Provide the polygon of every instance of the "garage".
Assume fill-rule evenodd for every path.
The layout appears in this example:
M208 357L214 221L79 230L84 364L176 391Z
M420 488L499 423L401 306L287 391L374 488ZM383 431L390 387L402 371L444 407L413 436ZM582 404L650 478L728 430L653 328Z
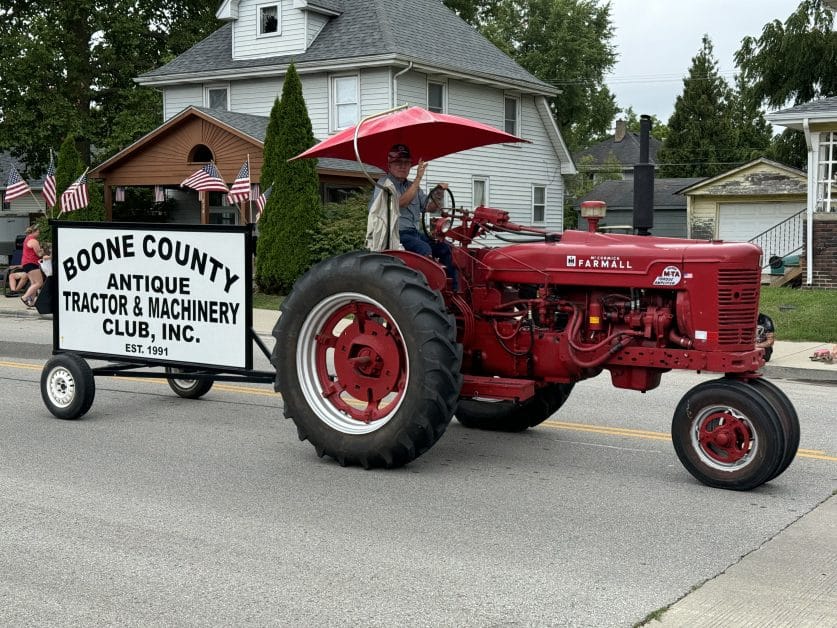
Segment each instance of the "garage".
M718 207L718 237L723 240L734 241L748 241L801 211L805 209L805 202L753 202L733 203L719 202ZM797 246L802 247L802 233L798 232L799 241Z

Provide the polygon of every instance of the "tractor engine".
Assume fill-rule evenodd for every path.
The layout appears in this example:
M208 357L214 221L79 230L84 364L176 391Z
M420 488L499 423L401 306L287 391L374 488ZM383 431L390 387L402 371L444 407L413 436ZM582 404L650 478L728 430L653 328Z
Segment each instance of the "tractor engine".
M482 396L492 397L490 377L532 380L536 383L571 383L609 369L614 386L645 391L658 386L662 372L675 368L733 373L753 372L762 365L761 351L754 348L756 319L758 314L761 251L755 245L566 231L559 242L524 243L488 250L473 250L457 257L471 302L457 295L450 301L458 320L459 341L464 345L465 388L474 383ZM496 396L507 394L509 382L497 382Z

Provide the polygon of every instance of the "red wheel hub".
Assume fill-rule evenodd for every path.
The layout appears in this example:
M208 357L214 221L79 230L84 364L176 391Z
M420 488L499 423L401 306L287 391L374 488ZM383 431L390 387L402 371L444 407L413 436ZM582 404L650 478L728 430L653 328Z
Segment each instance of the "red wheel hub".
M752 433L748 424L730 412L716 412L706 417L699 427L698 439L703 450L710 457L722 463L732 463L736 462L748 454L752 445Z
M316 361L318 378L322 393L335 407L355 419L368 423L385 417L396 407L404 392L407 378L406 356L402 340L396 327L385 312L372 304L355 302L339 308L326 321L317 336Z

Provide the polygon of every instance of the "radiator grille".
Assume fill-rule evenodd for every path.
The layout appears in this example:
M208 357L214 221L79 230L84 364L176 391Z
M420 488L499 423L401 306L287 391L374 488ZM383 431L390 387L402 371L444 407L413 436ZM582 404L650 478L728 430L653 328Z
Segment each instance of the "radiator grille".
M718 309L719 345L752 345L755 341L755 321L758 315L760 276L759 269L730 269L721 268L718 272Z

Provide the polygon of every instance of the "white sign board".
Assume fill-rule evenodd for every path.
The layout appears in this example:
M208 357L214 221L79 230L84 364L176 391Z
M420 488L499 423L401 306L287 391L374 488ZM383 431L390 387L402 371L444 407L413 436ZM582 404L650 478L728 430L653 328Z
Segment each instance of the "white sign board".
M54 345L56 349L143 362L172 362L220 367L251 369L252 349L249 334L252 319L249 292L251 277L249 231L242 227L142 225L55 223L55 255L54 272L57 280Z

